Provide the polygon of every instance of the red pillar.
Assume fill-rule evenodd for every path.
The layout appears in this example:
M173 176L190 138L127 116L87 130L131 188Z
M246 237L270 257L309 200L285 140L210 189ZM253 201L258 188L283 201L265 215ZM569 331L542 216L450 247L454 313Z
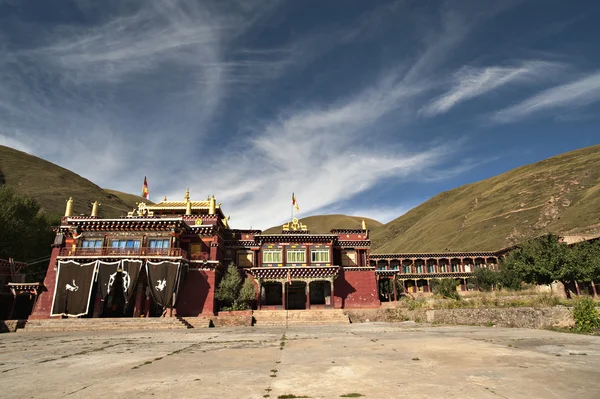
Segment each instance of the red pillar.
M306 308L307 310L310 309L310 286L309 282L306 282L306 287L305 291L306 295Z
M394 299L394 301L397 301L397 290L395 277L391 278L391 279L393 287Z
M282 285L282 309L287 309L286 292L286 288L287 282L283 282Z
M98 288L96 297L94 301L92 318L100 318L101 316L102 311L103 307L103 298L101 298L100 289L99 290Z
M330 288L330 304L332 308L335 308L335 304L334 287L334 280L331 280L330 283L331 287Z
M144 287L141 281L138 285L136 295L133 317L140 317L142 313L144 291Z

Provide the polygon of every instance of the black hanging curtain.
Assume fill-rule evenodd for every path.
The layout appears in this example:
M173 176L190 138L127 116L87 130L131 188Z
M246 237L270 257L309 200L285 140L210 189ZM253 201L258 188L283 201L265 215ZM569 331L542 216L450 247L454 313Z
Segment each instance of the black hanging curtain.
M174 295L177 284L177 278L179 274L180 263L176 262L171 262L165 261L156 263L148 261L146 264L146 268L148 279L148 281L154 301L164 308L169 308L173 307L173 303Z
M142 261L138 260L122 260L124 261L110 262L99 262L99 286L101 298L104 298L112 292L113 286L116 278L122 278L123 294L126 302L129 302L135 289L142 265ZM118 275L119 271L122 275Z
M126 302L129 302L132 296L137 285L137 281L141 270L142 264L142 260L123 260L121 264L123 276L123 286L124 294Z
M121 262L120 261L112 262L104 262L100 261L98 268L98 281L100 293L100 297L103 299L112 291L112 287L117 276L117 271Z
M96 261L90 263L82 264L72 261L64 262L59 260L58 264L56 282L52 308L51 316L60 316L64 315L74 317L84 315L88 313L89 306L94 277L97 266Z

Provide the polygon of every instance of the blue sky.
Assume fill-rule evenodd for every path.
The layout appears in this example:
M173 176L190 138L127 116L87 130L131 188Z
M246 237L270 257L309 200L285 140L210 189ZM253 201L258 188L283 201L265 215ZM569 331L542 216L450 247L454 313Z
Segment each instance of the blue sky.
M187 187L198 200L214 193L236 228L265 228L289 219L291 192L296 192L302 216L324 213L344 213L370 217L386 222L441 192L570 150L599 143L600 95L600 1L524 1L245 1L38 1L0 0L0 142L59 164L105 187L139 194L144 176L148 177L151 199L182 199Z

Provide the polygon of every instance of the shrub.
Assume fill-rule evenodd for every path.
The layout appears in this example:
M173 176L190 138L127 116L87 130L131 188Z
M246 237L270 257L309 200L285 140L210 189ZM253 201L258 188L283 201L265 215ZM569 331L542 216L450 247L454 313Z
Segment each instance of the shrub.
M498 272L492 270L487 268L476 268L474 271L474 282L476 286L480 289L484 291L491 291L498 282Z
M575 320L575 330L579 332L585 332L587 333L592 332L600 328L600 316L594 302L591 298L581 298L575 303L573 311L573 316Z
M461 299L456 289L460 283L453 279L434 279L430 281L432 285L432 290L434 294L439 295L445 298L456 299Z
M242 278L236 266L232 262L229 266L225 275L221 280L216 291L215 296L222 303L221 310L242 310L249 309L251 303L255 298L255 289L254 284L251 279L247 278L242 282Z

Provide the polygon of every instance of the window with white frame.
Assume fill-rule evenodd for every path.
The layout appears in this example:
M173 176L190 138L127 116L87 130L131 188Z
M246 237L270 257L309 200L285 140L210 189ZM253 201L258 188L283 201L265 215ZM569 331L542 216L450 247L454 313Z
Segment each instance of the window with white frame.
M342 266L356 266L357 264L357 255L356 251L350 251L346 250L341 252L341 256Z
M103 240L101 239L96 239L98 240L93 239L87 240L87 239L82 242L82 248L101 248L102 246Z
M282 263L282 250L265 249L264 251L263 249L263 263Z
M412 266L406 265L404 266L403 267L403 272L408 274L411 273L411 267Z
M140 247L140 241L138 240L112 240L111 243L111 248L128 249L139 249Z
M170 240L168 239L150 239L149 242L149 247L152 249L168 249L170 246Z
M435 271L435 266L433 265L429 265L428 268L428 272L430 273L434 273Z
M287 263L306 263L306 251L302 249L290 249L292 250L287 250Z
M311 251L311 262L314 263L328 263L329 261L329 250L327 249L317 249Z

